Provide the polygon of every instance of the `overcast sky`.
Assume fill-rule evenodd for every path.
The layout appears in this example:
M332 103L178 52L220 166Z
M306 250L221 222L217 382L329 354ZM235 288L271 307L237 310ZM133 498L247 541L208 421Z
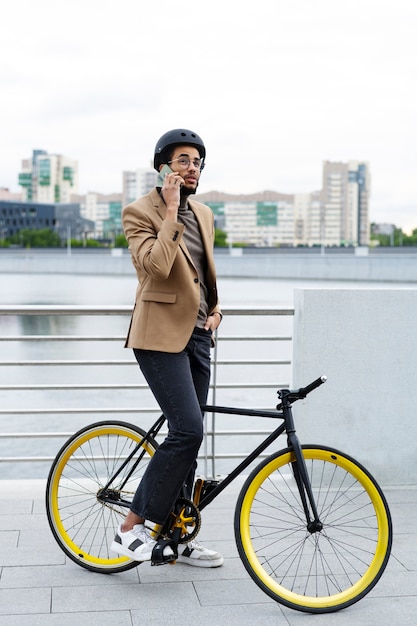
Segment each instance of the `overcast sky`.
M371 172L371 221L393 222L407 230L417 225L417 3L409 0L256 0L246 3L241 0L197 0L188 3L163 0L15 0L3 6L0 39L0 138L0 185L20 192L17 182L21 161L38 148L79 160L80 192L121 192L122 171L149 166L157 138L170 128L185 127L197 131L206 142L207 158L199 192L217 190L232 193L251 193L268 189L285 193L306 192L320 189L323 160L346 161L353 159L369 161Z

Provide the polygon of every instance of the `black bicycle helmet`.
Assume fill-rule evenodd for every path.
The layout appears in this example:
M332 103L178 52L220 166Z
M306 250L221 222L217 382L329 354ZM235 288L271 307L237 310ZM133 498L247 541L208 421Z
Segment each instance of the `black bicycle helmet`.
M206 152L204 144L201 138L195 132L185 129L175 129L165 133L158 141L155 148L154 157L154 168L158 171L161 164L165 163L164 158L166 158L166 150L171 149L177 145L191 145L196 147L199 152L201 160L205 159Z

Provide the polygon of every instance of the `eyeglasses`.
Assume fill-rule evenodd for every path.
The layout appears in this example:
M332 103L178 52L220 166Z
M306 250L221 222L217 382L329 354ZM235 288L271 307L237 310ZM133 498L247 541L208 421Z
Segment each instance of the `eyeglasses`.
M176 161L177 161L180 168L181 169L188 169L190 165L191 161L196 169L202 171L205 165L203 160L201 159L197 159L197 158L190 160L190 158L186 157L179 157L179 158L169 161L168 164L172 163Z

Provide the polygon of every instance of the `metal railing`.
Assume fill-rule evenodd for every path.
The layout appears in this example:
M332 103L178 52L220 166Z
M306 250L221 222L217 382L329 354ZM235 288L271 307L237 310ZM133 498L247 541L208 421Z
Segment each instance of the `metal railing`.
M18 306L2 305L0 310L0 461L2 468L9 467L9 478L25 476L24 466L42 478L59 448L74 431L98 418L132 420L132 415L139 415L139 424L145 427L151 424L159 410L130 351L123 351L124 335L115 333L115 320L122 318L124 331L131 312L131 306L86 306L32 305ZM212 371L209 404L272 408L276 390L289 385L291 377L292 308L241 308L224 307L224 317L212 356ZM225 429L224 416L206 415L204 442L200 454L206 474L216 475L221 469L219 462L243 457L247 453L229 449L234 437L242 445L243 438L263 436L270 431L239 422ZM101 332L92 332L90 323L84 333L67 333L68 329L92 317L99 320L94 324ZM49 445L50 440L57 440L58 446ZM237 327L239 333L230 334ZM42 465L42 470L33 470Z

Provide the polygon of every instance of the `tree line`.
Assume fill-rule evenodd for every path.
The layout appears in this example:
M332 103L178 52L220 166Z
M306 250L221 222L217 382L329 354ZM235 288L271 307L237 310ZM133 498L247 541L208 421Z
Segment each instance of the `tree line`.
M53 248L66 247L68 243L67 239L61 239L57 232L51 229L22 229L16 234L12 235L0 240L0 247L5 247L44 248ZM401 228L393 227L391 234L382 234L377 231L377 225L371 224L371 245L384 247L397 246L417 246L417 228L409 235L403 232ZM119 234L111 239L98 239L94 238L82 239L70 239L71 247L106 247L127 248L128 244L123 234ZM215 228L215 247L227 247L227 235L225 231Z

